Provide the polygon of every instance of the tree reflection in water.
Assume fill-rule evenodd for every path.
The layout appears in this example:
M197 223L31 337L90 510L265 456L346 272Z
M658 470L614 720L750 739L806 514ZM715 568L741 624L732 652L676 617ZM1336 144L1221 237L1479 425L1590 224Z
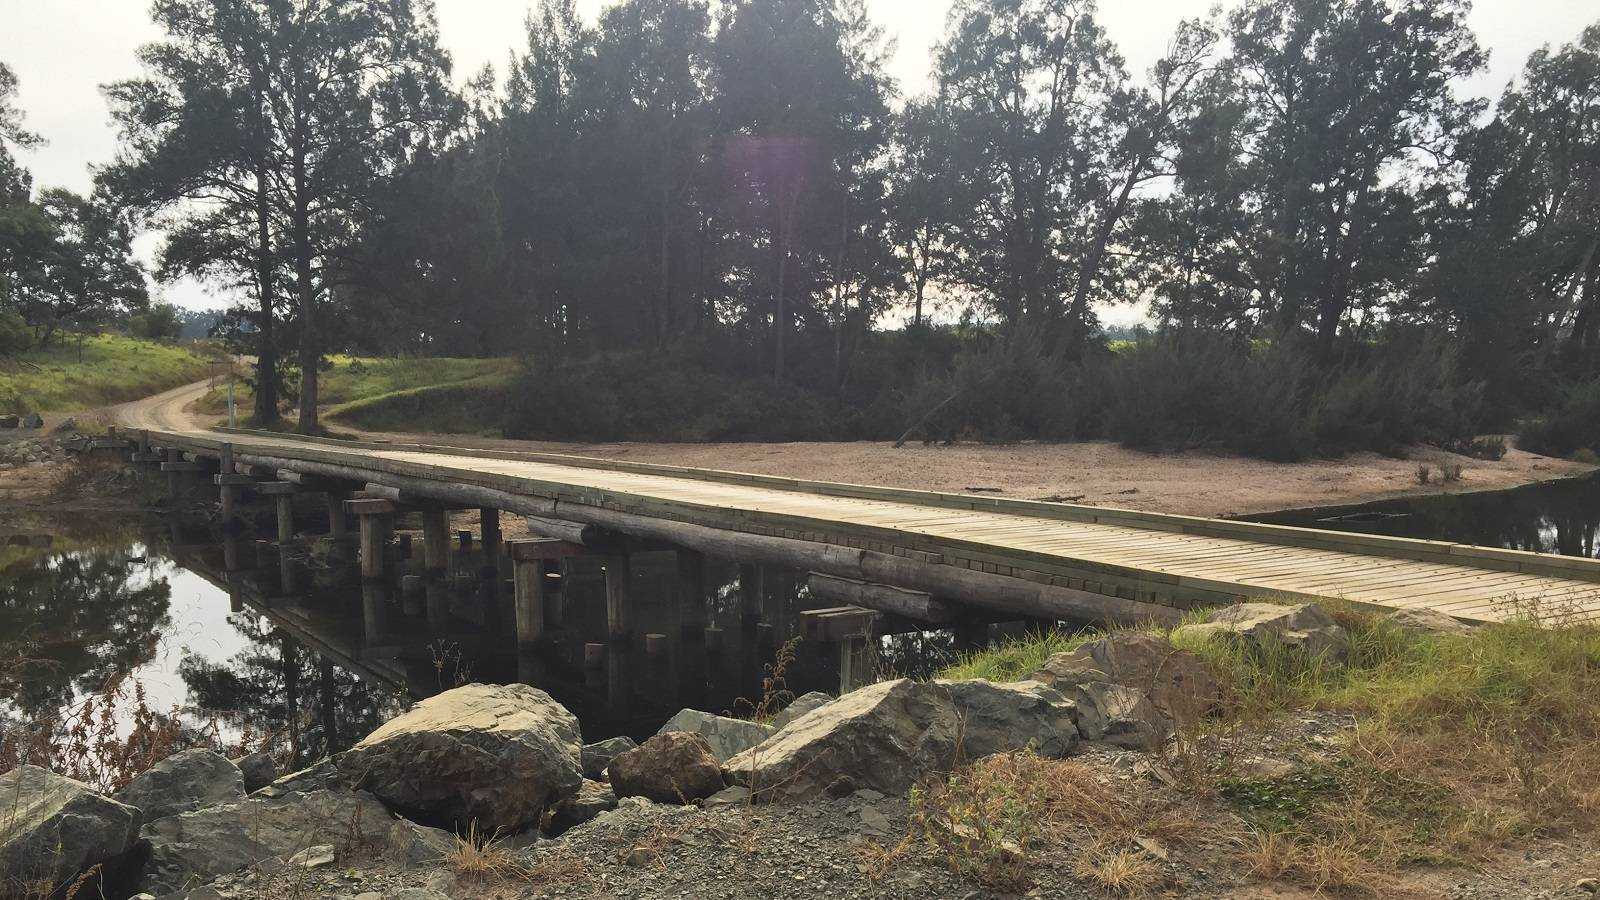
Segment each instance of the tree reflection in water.
M81 694L95 692L110 680L150 663L157 653L163 632L170 624L171 587L165 578L152 577L141 546L124 546L113 549L93 549L59 553L28 553L0 568L0 695L25 719L49 718Z

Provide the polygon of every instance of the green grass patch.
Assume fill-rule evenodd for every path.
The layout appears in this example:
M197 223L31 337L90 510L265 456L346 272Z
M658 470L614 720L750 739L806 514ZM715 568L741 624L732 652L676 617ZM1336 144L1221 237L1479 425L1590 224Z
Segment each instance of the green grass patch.
M498 426L504 414L505 389L519 368L515 360L504 358L377 358L338 355L328 358L329 367L320 374L320 404L325 418L372 430L389 430L486 433L485 422ZM227 389L224 385L208 393L195 407L201 412L220 416L227 411ZM235 385L235 401L242 417L248 415L253 403L253 392L244 384Z
M1002 682L1022 679L1041 669L1048 658L1057 653L1068 652L1102 635L1094 631L1066 632L1051 630L1036 632L1023 637L1012 638L996 646L963 656L957 663L939 673L940 678L959 680L983 679Z
M1286 878L1315 888L1383 895L1397 869L1412 864L1464 864L1532 836L1593 835L1600 831L1600 791L1591 775L1600 767L1600 624L1578 621L1538 624L1532 615L1458 634L1432 635L1403 631L1386 623L1380 614L1338 604L1323 604L1350 635L1349 654L1343 663L1178 634L1173 643L1203 656L1226 689L1224 713L1185 736L1189 747L1229 747L1229 735L1273 729L1310 710L1350 714L1357 724L1344 741L1331 747L1307 743L1292 770L1265 776L1234 768L1227 760L1253 754L1252 743L1206 756L1191 788L1229 803L1254 830L1243 856L1252 871L1266 878ZM1045 632L967 658L943 673L945 677L1012 679L1024 676L1051 653L1070 648L1096 635Z
M116 335L87 336L80 345L74 340L41 350L32 350L11 359L0 360L0 411L22 413L69 412L138 399L205 378L221 362L218 355L203 345L176 345Z

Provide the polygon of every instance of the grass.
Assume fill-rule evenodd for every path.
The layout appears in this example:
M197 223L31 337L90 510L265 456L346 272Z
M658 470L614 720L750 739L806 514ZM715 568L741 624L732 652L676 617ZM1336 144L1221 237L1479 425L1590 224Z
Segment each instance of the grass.
M912 792L913 831L957 873L999 891L1024 891L1039 865L1060 865L1071 869L1079 877L1115 894L1140 896L1163 884L1167 877L1154 860L1140 850L1141 839L1179 846L1199 830L1191 812L1180 805L1119 790L1085 764L1071 760L1046 760L1028 751L989 756L958 770L945 779L926 783Z
M1041 669L1050 656L1070 651L1102 635L1092 630L1069 633L1051 630L1036 632L1023 637L1012 638L994 647L964 656L954 665L940 673L939 677L957 680L983 679L1002 682L1022 679Z
M69 412L141 398L206 377L220 362L216 354L201 346L168 344L116 335L87 336L80 347L76 341L27 352L10 359L0 360L0 411L22 413Z
M1291 880L1316 890L1379 895L1393 891L1398 875L1411 865L1475 865L1494 850L1536 838L1600 833L1600 789L1591 776L1600 764L1600 625L1560 619L1537 625L1531 611L1466 634L1424 635L1394 629L1377 614L1335 604L1327 607L1350 635L1348 659L1340 664L1285 651L1256 652L1231 642L1208 642L1179 634L1173 642L1204 657L1228 692L1224 713L1185 739L1204 753L1196 776L1181 783L1196 803L1219 802L1249 829L1237 862L1260 878ZM1315 711L1351 715L1356 725L1333 750L1307 746L1289 771L1264 776L1233 767L1226 737L1294 726L1291 715ZM943 674L947 677L1015 678L1032 670L1040 660L1094 635L1045 633L970 657ZM968 770L962 783L986 798L966 802L965 808L983 808L1014 788L982 784L994 776ZM1097 867L1111 877L1129 862L1114 842L1097 858L1078 863L1079 876ZM977 816L985 830L1026 838L1009 824L1014 816L992 812ZM1035 822L1039 812L1023 804L1023 820ZM1243 755L1257 752L1244 737ZM974 850L970 860L993 859Z
M507 358L374 358L337 355L330 358L319 385L323 415L350 425L378 430L413 430L460 433L483 431L485 421L499 423L504 392L519 368L515 361ZM224 385L208 393L195 407L203 413L220 414L226 412L227 390ZM252 404L252 393L245 385L237 385L235 399L241 414L247 416Z

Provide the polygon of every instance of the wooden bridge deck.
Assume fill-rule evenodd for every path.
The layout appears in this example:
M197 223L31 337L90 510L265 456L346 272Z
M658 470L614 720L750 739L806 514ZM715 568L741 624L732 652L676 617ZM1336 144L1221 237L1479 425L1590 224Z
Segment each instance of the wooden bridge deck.
M933 565L945 565L1179 608L1246 598L1343 599L1375 607L1428 607L1465 620L1496 621L1518 614L1580 621L1600 617L1600 561L1446 543L1090 507L857 486L543 454L289 438L261 433L151 432L153 444L216 456L225 440L241 458L259 454L293 469L296 462L331 464L367 472L375 483L392 476L465 484L554 501L561 508L588 507L742 532L878 551Z

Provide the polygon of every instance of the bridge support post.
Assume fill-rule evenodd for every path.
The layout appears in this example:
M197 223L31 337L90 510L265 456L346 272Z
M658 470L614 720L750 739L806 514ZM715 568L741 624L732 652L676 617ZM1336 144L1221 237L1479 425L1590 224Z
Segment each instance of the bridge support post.
M291 544L294 539L294 517L292 495L284 492L274 497L277 529L277 540L281 548Z
M629 635L629 587L631 579L631 566L627 554L608 554L604 561L608 635L613 642L625 641Z
M754 564L740 564L739 569L739 576L741 607L741 624L747 630L752 630L759 619L761 599L764 593L765 571L764 567Z
M704 627L706 618L706 590L705 559L703 554L690 550L677 550L676 555L676 590L680 616L680 634L699 634Z
M367 581L381 581L386 573L385 556L388 541L393 529L393 518L398 508L392 501L363 499L346 501L345 507L359 516L359 553L362 578Z
M328 535L335 540L344 539L348 534L348 526L344 504L346 499L342 492L329 491L325 496L328 516Z
M181 492L181 474L176 467L183 462L181 452L176 448L168 448L165 452L165 461L173 467L166 469L168 500L175 505L179 501Z
M381 582L368 581L362 584L363 616L363 630L366 641L371 644L380 641L389 630L388 590ZM363 516L363 523L372 516Z
M871 683L876 674L876 652L869 637L854 636L839 642L840 675L839 688L840 696Z
M445 509L431 507L421 510L423 532L424 572L427 620L434 624L442 624L447 620L449 612L449 600L446 583L449 561L449 540L447 515Z
M516 628L518 644L524 647L535 645L543 639L545 628L545 584L543 560L536 558L514 561Z

